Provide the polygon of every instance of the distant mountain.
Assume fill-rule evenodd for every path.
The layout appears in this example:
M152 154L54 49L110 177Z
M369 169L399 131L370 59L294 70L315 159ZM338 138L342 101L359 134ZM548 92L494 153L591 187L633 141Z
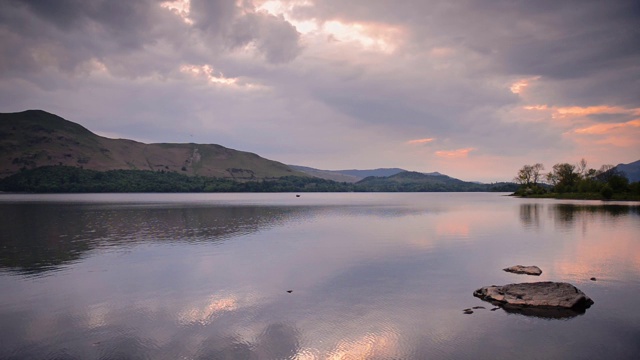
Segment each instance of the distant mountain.
M357 177L361 179L372 176L377 177L388 177L402 172L406 172L408 170L397 168L377 168L379 169L363 170L358 170L354 169L346 170L339 170L335 171L342 174L349 175Z
M305 174L323 179L339 182L355 183L363 178L356 176L342 173L340 171L324 170L317 169L309 167L294 165L287 165L294 170L305 173Z
M627 177L630 182L635 182L640 181L640 160L627 164L618 164L615 169L623 173Z
M342 182L354 183L369 177L389 177L403 172L407 172L408 170L397 168L383 168L364 170L351 169L347 170L323 170L309 167L294 165L289 165L292 169L306 173L306 174L324 179ZM422 174L438 176L443 174L436 172L432 172L428 173L424 173Z
M147 144L125 139L111 139L99 136L80 125L41 110L29 110L17 113L0 113L0 179L9 176L22 170L54 165L62 165L80 167L85 169L102 171L113 170L145 170L241 180L276 178L293 175L309 176L294 170L282 163L266 159L252 153L234 150L216 144L172 143Z
M517 185L512 183L481 184L473 182L467 182L444 175L440 174L427 174L416 172L405 171L388 177L368 177L356 183L356 186L367 191L384 192L411 192L440 191L444 192L455 191L501 191L508 192L517 190Z
M289 165L292 169L306 173L306 174L324 179L342 182L354 183L370 176L387 177L407 170L396 168L382 168L366 170L358 170L354 169L346 170L323 170L309 167L294 165Z

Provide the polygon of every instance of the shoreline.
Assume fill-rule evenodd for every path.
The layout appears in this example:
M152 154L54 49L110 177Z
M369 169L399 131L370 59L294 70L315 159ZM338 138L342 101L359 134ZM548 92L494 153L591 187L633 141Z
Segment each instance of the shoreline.
M609 199L604 198L601 194L597 193L548 193L544 194L520 195L514 193L508 196L511 196L521 198L527 198L542 199L546 198L550 199L567 200L599 200L604 202L609 201L640 201L640 195L636 195L628 193L621 193L615 194Z

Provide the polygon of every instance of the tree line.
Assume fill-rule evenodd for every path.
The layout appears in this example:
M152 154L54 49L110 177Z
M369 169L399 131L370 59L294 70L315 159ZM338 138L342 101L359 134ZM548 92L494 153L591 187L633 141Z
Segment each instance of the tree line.
M584 158L578 164L561 163L555 164L549 173L542 173L545 168L543 164L524 165L513 179L520 186L514 195L523 196L605 199L633 199L640 198L640 182L630 182L624 174L616 169L613 165L604 165L597 169L589 168Z
M139 192L301 192L404 192L499 191L506 192L515 191L514 183L475 184L465 187L454 184L421 184L382 182L345 183L313 177L293 176L247 181L198 176L189 176L175 172L136 170L112 170L103 172L68 166L46 166L29 169L0 180L0 191L9 192L52 193L109 193L120 192L124 193Z

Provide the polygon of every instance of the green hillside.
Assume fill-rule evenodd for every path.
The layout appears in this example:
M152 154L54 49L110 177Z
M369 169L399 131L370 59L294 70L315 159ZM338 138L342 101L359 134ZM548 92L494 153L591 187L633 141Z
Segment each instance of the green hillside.
M455 192L476 191L480 192L485 191L514 191L517 187L515 184L509 183L483 184L467 182L444 175L426 174L415 172L406 171L387 177L368 177L356 183L356 187L362 191L381 192Z
M231 149L216 144L172 143L147 144L125 139L111 139L99 136L77 124L41 110L30 110L17 113L0 113L0 178L7 177L20 171L44 166L65 165L100 171L117 170L141 170L175 172L191 176L195 175L238 180L254 180L292 176L309 176L293 170L284 164L263 158L255 154Z

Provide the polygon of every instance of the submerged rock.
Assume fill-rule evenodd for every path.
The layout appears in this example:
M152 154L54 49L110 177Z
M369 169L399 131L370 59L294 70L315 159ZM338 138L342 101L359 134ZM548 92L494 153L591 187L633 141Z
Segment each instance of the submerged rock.
M493 285L481 288L474 291L473 295L500 307L506 311L528 315L541 317L560 318L576 316L582 313L594 303L588 296L571 284L556 282L536 282L532 283L521 283L498 286Z
M530 266L516 265L503 269L504 271L519 274L533 275L537 276L541 275L542 271L539 267L535 266Z

